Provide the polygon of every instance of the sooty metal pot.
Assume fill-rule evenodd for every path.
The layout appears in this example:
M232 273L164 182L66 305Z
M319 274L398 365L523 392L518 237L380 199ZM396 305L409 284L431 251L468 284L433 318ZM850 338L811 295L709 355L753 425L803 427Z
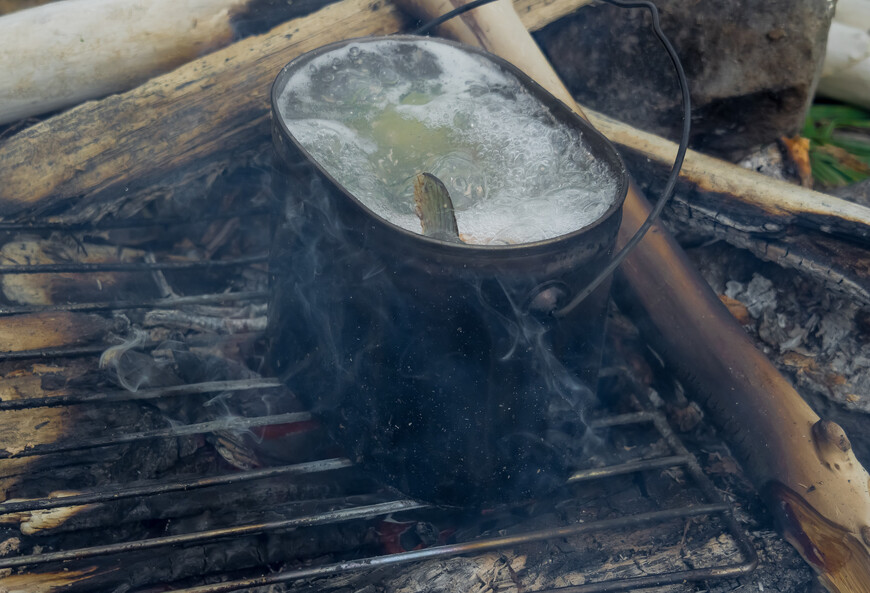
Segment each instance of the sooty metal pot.
M580 129L592 155L610 169L618 184L615 204L596 223L555 239L518 245L486 246L443 242L402 229L376 216L332 178L295 139L278 113L277 100L289 77L315 57L343 46L351 41L330 45L297 58L281 71L272 89L272 127L276 158L275 189L285 202L284 217L277 224L270 265L272 292L269 313L270 356L274 368L294 392L317 413L351 458L386 482L413 497L437 503L478 506L528 498L564 483L574 455L582 454L583 432L582 411L595 392L610 283L605 283L566 317L558 319L549 314L583 288L610 259L628 184L624 166L611 144L569 109L509 63L474 48L443 42L482 55L514 76L550 110L560 124Z

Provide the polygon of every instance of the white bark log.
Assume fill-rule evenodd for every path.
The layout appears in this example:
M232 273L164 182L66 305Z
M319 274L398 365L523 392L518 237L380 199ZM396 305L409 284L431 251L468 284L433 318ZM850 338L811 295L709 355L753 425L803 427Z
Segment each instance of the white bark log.
M829 35L825 62L818 88L819 94L870 109L870 0L839 0Z
M65 0L9 14L0 18L0 82L0 124L57 109L133 87L160 72L164 72L231 41L230 10L244 4L247 0Z
M834 17L834 21L856 28L865 30L870 29L870 0L838 0Z

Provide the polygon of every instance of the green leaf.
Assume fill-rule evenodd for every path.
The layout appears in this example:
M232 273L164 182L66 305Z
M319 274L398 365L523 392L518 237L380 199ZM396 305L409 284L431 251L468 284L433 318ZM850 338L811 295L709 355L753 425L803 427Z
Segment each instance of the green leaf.
M858 130L870 129L870 112L856 107L840 104L816 104L811 107L807 118L804 123L803 135L810 140L810 159L813 176L818 183L828 186L838 186L856 182L870 177L868 171L855 168L856 162L870 164L870 136L865 140L856 135ZM823 149L824 146L832 146L846 151L851 156L843 163L838 156ZM838 132L852 129L856 132L847 136ZM855 161L849 161L852 156Z
M853 122L863 125L870 124L870 113L862 109L852 106L833 104L814 104L810 110L810 117L815 120L835 120L842 125L854 125Z

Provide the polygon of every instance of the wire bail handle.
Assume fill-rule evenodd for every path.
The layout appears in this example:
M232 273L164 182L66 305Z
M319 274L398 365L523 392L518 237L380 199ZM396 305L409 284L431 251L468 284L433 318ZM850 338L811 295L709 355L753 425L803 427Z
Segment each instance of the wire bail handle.
M609 277L639 243L659 217L672 196L687 151L691 126L691 102L687 78L683 67L673 46L661 28L658 8L649 0L597 0L621 8L646 8L651 14L653 32L664 47L674 67L681 91L682 113L682 130L678 150L664 190L647 218L630 239L599 274L565 305L551 310L548 315L560 318L568 315L603 282ZM457 16L481 6L494 2L496 0L472 0L472 1L427 22L411 33L422 36L432 29Z

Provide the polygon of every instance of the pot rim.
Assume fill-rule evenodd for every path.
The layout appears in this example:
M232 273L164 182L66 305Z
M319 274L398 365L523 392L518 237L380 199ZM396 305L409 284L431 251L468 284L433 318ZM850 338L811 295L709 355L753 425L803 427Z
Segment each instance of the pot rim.
M285 138L290 141L303 157L311 164L344 196L373 222L399 237L444 251L469 254L474 253L489 254L547 249L554 245L581 237L607 221L621 209L626 198L629 182L627 169L619 153L611 142L588 122L516 66L496 55L476 47L446 39L403 34L385 36L364 36L330 43L299 55L284 66L275 79L270 90L271 113L272 119ZM616 178L616 197L605 213L589 224L568 233L538 241L504 245L486 245L450 242L411 231L386 220L369 208L331 175L292 133L278 109L279 98L289 79L296 71L315 58L351 44L379 42L387 40L414 42L424 41L438 43L479 55L515 76L556 118L561 123L579 127L594 157L606 161Z

